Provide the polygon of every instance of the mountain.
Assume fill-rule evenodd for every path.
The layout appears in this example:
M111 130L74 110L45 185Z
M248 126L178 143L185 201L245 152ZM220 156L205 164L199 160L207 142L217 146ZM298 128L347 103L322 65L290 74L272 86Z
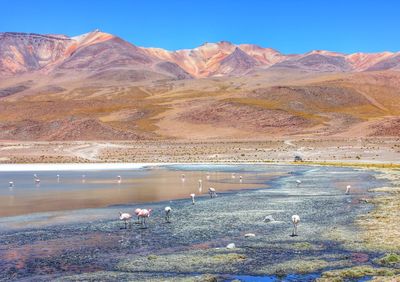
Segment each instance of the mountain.
M375 71L392 69L393 70L400 70L400 53L396 53L391 55L386 58L379 61L375 64L367 68L368 71Z
M244 74L257 66L261 63L243 51L237 46L234 51L222 60L221 60L218 68L214 74L223 75L232 74L237 75Z
M58 35L51 35L30 34L10 32L0 33L0 76L13 75L41 69L57 61L65 58L68 53L68 47L73 44L73 40L64 36Z
M352 70L352 66L346 61L345 57L340 55L324 54L312 52L303 56L297 56L293 58L283 61L273 65L273 67L278 67L299 69L318 72L348 72Z
M191 78L189 74L176 65L165 66L167 62L149 56L139 48L115 36L97 30L80 36L68 38L62 35L46 35L15 33L0 33L0 64L1 68L0 75L11 76L39 71L51 76L69 76L72 72L74 76L79 75L90 78L98 76L104 77L106 72L115 79L122 78L142 80L153 76L157 78L174 79ZM147 73L143 77L137 72ZM132 72L137 74L132 76Z
M331 51L317 50L302 54L283 54L276 50L250 44L235 44L225 41L204 44L196 48L171 51L158 48L147 48L136 46L114 35L96 30L83 35L72 37L61 35L44 35L29 33L0 33L0 140L94 140L237 139L264 139L282 136L293 136L318 138L322 136L337 137L400 136L400 104L395 102L400 99L400 53L385 52L344 54Z

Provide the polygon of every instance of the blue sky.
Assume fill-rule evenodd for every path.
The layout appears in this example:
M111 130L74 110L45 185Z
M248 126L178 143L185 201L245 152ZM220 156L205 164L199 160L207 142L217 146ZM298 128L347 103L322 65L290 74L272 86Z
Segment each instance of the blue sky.
M156 1L146 0L137 1L133 0L70 0L66 1L56 0L0 0L0 31L11 31L45 33L59 33L71 36L82 34L97 28L103 31L117 35L130 42L140 46L165 48L171 50L196 47L206 42L214 42L224 40L236 43L251 43L274 48L284 53L301 53L316 49L324 49L348 53L360 51L365 52L400 51L400 1L376 0L339 0L335 1L323 0L257 0L213 0L189 1L179 0L160 0Z

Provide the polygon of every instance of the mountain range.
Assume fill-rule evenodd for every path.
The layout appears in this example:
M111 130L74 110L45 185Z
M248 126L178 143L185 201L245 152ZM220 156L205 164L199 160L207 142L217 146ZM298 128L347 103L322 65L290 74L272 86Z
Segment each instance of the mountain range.
M400 52L361 53L347 54L321 50L317 50L302 54L283 54L276 50L249 44L236 45L226 41L204 44L196 48L170 51L159 48L147 48L136 46L113 35L96 30L73 38L63 35L8 32L0 33L0 139L38 140L137 139L178 139L271 138L277 136L343 136L347 135L366 136L400 136L400 96L399 92L400 76Z
M236 45L226 41L215 43L206 43L196 48L173 51L169 51L158 48L148 48L138 47L115 36L97 30L89 33L74 37L68 37L64 35L47 35L6 32L0 34L0 69L2 77L40 70L46 74L72 70L86 71L96 73L113 68L136 70L144 70L175 78L182 79L191 77L196 78L230 75L242 75L257 69L281 68L298 69L317 72L352 72L400 69L400 52L363 53L345 54L320 50L313 51L303 54L293 54L287 55L270 48L264 48L256 45L246 44Z

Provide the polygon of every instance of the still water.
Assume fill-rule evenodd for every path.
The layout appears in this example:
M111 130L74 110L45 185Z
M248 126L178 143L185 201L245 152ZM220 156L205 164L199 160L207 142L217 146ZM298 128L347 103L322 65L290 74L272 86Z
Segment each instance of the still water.
M242 166L187 166L171 165L169 166L156 166L138 169L111 170L65 171L40 171L0 172L0 217L18 215L38 212L67 210L102 207L118 204L131 203L154 202L189 197L190 192L198 195L207 194L209 186L216 188L217 192L230 190L250 188L260 188L265 187L265 182L273 177L288 173L288 169L284 167L279 168L264 166L254 166L250 167ZM40 182L35 181L35 173Z

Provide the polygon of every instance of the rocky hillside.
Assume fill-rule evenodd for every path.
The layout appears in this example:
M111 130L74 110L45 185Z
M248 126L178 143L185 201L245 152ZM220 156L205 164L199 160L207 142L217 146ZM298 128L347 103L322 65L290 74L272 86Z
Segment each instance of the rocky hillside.
M361 53L345 54L327 51L314 51L304 54L283 54L273 49L249 44L236 45L228 42L208 43L190 50L169 51L157 48L144 48L136 46L118 37L97 30L77 37L15 33L0 33L0 140L87 140L224 139L262 139L286 136L306 138L356 136L399 136L400 104L400 54L387 52L368 54Z

